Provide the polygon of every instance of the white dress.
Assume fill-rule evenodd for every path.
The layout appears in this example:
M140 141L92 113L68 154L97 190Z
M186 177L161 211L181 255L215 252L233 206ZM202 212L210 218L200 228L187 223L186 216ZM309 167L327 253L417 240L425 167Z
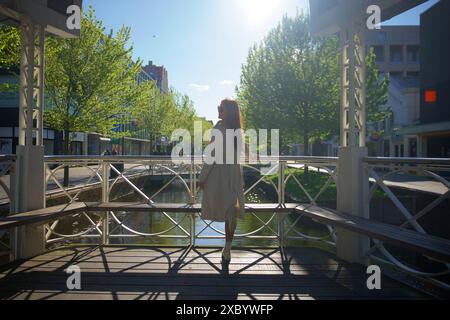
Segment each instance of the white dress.
M204 220L219 222L231 221L234 215L238 218L243 219L245 211L244 185L243 180L243 170L241 164L204 164L198 180L204 183L201 214ZM222 131L223 137L223 143L226 147L226 128L221 120L214 128Z

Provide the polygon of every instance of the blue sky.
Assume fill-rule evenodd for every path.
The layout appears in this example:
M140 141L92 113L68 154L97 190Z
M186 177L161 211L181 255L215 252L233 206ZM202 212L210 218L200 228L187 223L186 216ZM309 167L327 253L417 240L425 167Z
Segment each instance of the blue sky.
M180 91L189 95L195 104L198 114L212 120L217 120L217 106L222 98L235 97L235 87L239 82L241 66L245 61L249 49L255 42L259 42L278 22L284 14L294 15L297 10L308 10L308 0L129 0L125 1L85 0L84 7L90 5L95 9L97 17L102 20L107 28L116 30L122 25L131 27L135 58L140 58L146 63L151 60L156 64L166 66L169 76L169 85ZM419 14L438 1L431 0L426 3L386 23L392 25L419 25Z

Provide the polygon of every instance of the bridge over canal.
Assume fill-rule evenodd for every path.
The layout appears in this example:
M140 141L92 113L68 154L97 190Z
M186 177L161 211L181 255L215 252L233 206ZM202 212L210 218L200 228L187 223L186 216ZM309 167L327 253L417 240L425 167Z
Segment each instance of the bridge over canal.
M339 34L341 48L341 136L339 158L294 158L270 157L275 164L273 176L261 176L252 186L245 186L247 196L261 183L269 184L278 196L275 203L247 203L246 218L255 220L254 228L237 234L235 239L269 240L271 245L236 248L230 265L220 265L218 248L198 246L198 241L206 239L224 239L223 227L201 219L197 176L203 164L202 159L190 158L176 169L168 160L151 157L132 158L120 157L63 158L45 160L42 140L44 95L44 36L48 33L64 37L78 37L80 31L67 29L65 13L32 0L0 2L0 16L16 21L21 30L22 50L20 92L20 136L17 156L2 156L1 175L11 176L11 185L0 184L11 201L11 214L0 219L1 250L10 262L0 270L0 297L4 299L175 299L187 298L304 299L341 298L422 299L437 296L448 296L449 288L450 241L448 232L442 232L447 217L432 218L441 212L438 208L449 203L450 183L446 178L450 169L450 159L383 159L367 157L366 147L364 33L367 5L380 5L384 21L423 2L419 0L368 1L364 0L315 0L310 2L312 27L316 36ZM403 177L417 176L417 182L433 180L441 188L427 204L412 213L385 181L393 175ZM101 195L93 202L83 202L58 181L56 174L66 166L84 167L91 172L88 178L101 184ZM131 181L132 168L156 165L173 177L153 195L145 192ZM402 220L397 225L377 221L371 211L370 203L380 193L392 202ZM153 199L175 181L183 186L188 200L184 203L158 203ZM159 217L159 230L137 229L127 224L127 218L138 213ZM84 281L82 291L67 290L65 268L78 264L83 270ZM111 192L117 183L125 183L138 200L132 203L111 202ZM370 265L378 265L383 270L382 291L368 290L366 268ZM46 190L52 182L66 197L66 204L46 207ZM301 165L319 169L324 178L317 179L314 186L302 179ZM287 203L286 188L296 188L305 195L301 203ZM335 192L335 209L320 204L321 196ZM261 163L247 163L245 169L260 173ZM184 242L176 247L165 245L167 238ZM68 231L60 228L66 221L72 228ZM123 164L126 170L118 170L117 163ZM129 239L135 239L135 246L128 243ZM111 182L111 171L116 176ZM82 1L72 1L80 6Z

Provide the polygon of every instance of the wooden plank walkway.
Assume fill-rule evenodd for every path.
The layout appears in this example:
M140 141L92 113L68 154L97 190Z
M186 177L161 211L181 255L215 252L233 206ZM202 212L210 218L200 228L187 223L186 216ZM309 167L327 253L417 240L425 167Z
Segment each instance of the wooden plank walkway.
M279 299L289 300L332 299L427 299L427 297L383 276L381 291L369 291L366 286L367 276L363 267L339 261L333 255L314 248L287 248L283 253L278 249L235 249L232 253L232 263L227 267L222 265L220 261L221 249L212 248L92 247L74 247L52 251L40 256L4 267L0 271L0 299L55 299L59 300L82 299L147 299L156 300L193 299L197 300L224 299L228 300ZM69 291L66 287L67 275L64 270L72 264L81 267L81 291Z

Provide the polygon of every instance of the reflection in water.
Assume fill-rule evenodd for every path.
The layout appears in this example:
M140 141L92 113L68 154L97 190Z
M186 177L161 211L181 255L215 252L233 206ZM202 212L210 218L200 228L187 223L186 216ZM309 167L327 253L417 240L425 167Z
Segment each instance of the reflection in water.
M168 217L179 223L181 227L188 232L190 232L190 217L184 213L167 213L167 217L162 213L125 213L116 215L128 227L140 233L160 233L166 230L173 228L170 232L165 234L181 236L186 234L180 228L176 227ZM251 214L246 214L245 219L238 221L236 234L246 234L262 228L256 236L275 236L278 228L278 217L272 213L260 214L256 217ZM210 228L206 225L211 221L204 221L197 217L195 225L196 234L203 239L196 239L196 244L202 246L223 246L224 239L207 238L221 236L216 230L223 232L224 228L224 223L212 223ZM189 195L181 182L176 180L165 190L156 196L153 200L158 203L189 203ZM186 245L190 243L188 238L181 239L167 238L141 238L124 238L112 240L112 243L123 244ZM266 239L244 238L239 237L234 240L233 244L236 246L246 246L265 247L278 245L278 239ZM328 232L324 226L313 223L307 223L306 225L302 224L297 226L297 230L310 235L321 236L328 234ZM273 202L267 199L263 191L256 188L249 194L246 197L246 203L256 203ZM149 183L154 187L146 187L142 190L148 195L151 195L158 191L162 184ZM288 245L305 245L306 241L292 241L285 243ZM119 226L116 233L125 234L131 234L126 229ZM320 243L315 243L314 246L329 250L330 246ZM131 197L127 197L126 201L138 201L134 193ZM289 223L293 223L295 217L287 217ZM263 228L263 224L269 221L267 227ZM111 230L118 226L114 223ZM201 193L198 200L201 203ZM125 201L122 197L120 200Z
M167 246L184 246L190 244L190 239L182 229L190 233L191 217L184 213L151 213L141 212L135 213L115 212L117 219L122 222L123 226L118 223L111 217L110 234L115 235L127 235L123 237L110 237L110 244L158 245ZM256 217L248 213L243 220L238 221L236 234L246 234L261 229L256 236L275 236L278 230L278 217L272 213L260 214ZM200 238L196 238L196 245L203 246L223 246L224 239L207 238L223 236L212 228L223 232L225 223L212 223L210 228L205 226L211 221L204 221L198 217L195 224L196 233ZM175 180L171 185L151 200L159 203L189 203L189 195L184 186L179 180ZM72 234L81 231L90 225L85 219L78 218L69 218L61 221L56 230L64 234ZM130 187L123 184L114 188L110 195L114 201L137 202L142 200ZM278 239L235 238L233 246L269 247L278 245ZM323 236L329 233L324 226L310 222L296 225L296 229L306 234L317 236ZM162 182L149 177L143 184L142 192L151 197L163 186ZM246 203L272 203L265 195L264 191L256 188L246 198ZM322 243L308 243L304 241L295 240L286 242L285 245L313 245L322 249L331 250L330 246ZM128 228L140 234L161 234L161 237L134 237L132 233ZM74 241L89 244L98 243L98 238L85 239ZM288 216L286 224L295 222L296 216ZM173 221L177 222L180 227L174 227ZM262 228L266 221L270 221L266 227ZM201 192L197 201L201 203ZM86 201L95 201L95 199L82 199ZM170 238L166 236L175 236L179 238ZM307 218L301 220L308 222Z
M117 214L117 217L127 226L132 229L141 233L159 233L172 228L174 225L168 217L179 223L181 227L188 232L190 232L190 217L184 213L167 213L167 217L164 213L150 213L141 212L139 213L125 213ZM196 234L207 239L197 239L195 244L209 246L219 246L223 245L223 239L212 239L207 237L215 237L222 235L213 229L215 229L221 232L224 230L224 223L219 223L215 222L211 224L211 228L205 228L210 221L204 221L198 216L195 224ZM181 181L175 181L165 190L156 196L153 200L158 203L189 203L189 196ZM112 243L123 244L151 244L174 245L185 245L189 243L189 239L157 238L152 239L148 238L145 239L141 238L129 238L112 240ZM239 221L236 232L238 234L245 234L262 227L262 222L248 213L245 219ZM236 245L257 246L272 246L277 244L277 240L265 239L246 239L238 238L234 241ZM264 235L273 236L276 231L277 225L275 216L270 223L269 226L273 231L267 228L258 233L259 236ZM127 230L117 225L117 223L113 223L111 230L118 227L114 233L127 234L132 234ZM180 228L176 227L167 234L180 236L185 234ZM145 187L144 191L148 196L158 191L158 187ZM268 213L257 216L264 222L268 221L272 218L272 214ZM256 198L263 202L261 196L254 193L246 197L254 203ZM139 201L135 196L127 197L126 201ZM198 201L201 202L201 192Z

